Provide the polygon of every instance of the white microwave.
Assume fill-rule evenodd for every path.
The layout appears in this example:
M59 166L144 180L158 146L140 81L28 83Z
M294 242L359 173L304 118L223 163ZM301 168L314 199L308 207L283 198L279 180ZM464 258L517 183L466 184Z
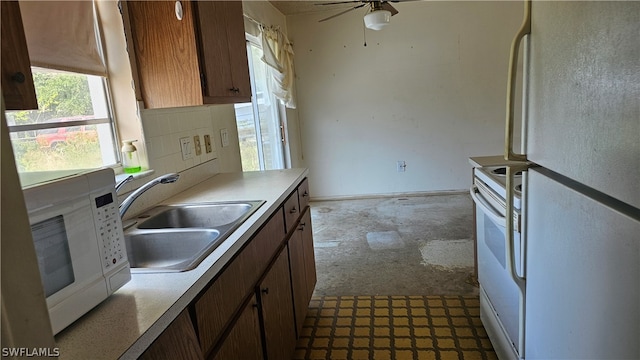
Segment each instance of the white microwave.
M131 279L130 271L115 189L115 177L112 169L101 169L34 186L23 190L40 272L53 331L55 335L104 300Z

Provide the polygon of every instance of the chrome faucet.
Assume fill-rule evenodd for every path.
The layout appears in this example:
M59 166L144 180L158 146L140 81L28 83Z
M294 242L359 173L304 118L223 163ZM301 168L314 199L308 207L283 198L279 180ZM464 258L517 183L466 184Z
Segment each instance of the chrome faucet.
M119 213L121 218L123 218L125 214L135 200L141 195L148 190L154 186L158 184L165 184L172 183L176 182L179 178L179 174L175 173L169 173L171 174L166 174L154 179L143 185L134 191L120 204L119 209Z
M123 186L134 179L133 175L131 175L126 178L122 180L118 183L115 186L115 190L117 194Z

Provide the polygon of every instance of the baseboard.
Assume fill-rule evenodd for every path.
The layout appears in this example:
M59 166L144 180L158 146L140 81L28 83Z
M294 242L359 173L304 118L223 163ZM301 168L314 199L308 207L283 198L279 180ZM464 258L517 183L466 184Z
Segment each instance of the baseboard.
M462 190L443 190L435 191L413 192L386 193L384 194L367 194L349 195L327 196L321 196L317 197L311 196L310 201L326 201L349 200L375 199L380 198L397 198L410 197L433 196L455 195L466 194L470 193L468 189Z

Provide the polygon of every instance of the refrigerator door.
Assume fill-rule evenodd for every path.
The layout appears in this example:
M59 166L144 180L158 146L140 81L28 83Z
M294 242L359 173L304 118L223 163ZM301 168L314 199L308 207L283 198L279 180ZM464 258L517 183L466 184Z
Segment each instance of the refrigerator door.
M640 235L640 216L637 209L625 209L626 215L611 208L620 202L598 193L590 194L579 185L580 192L548 176L556 176L545 169L531 169L529 173L527 184L528 193L527 202L528 220L526 233L527 245L527 260L526 264L527 282L526 302L525 359L640 359ZM593 200L592 195L606 203Z
M529 43L526 131L526 153L529 160L607 194L640 209L640 103L640 1L534 1L531 6L532 28Z

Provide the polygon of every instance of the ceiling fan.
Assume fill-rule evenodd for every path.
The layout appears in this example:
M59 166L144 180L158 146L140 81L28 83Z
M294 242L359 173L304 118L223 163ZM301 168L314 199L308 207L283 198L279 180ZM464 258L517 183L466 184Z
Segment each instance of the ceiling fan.
M398 13L398 10L393 7L389 2L399 2L399 0L384 1L376 0L354 0L350 1L342 1L322 3L317 3L316 5L356 4L359 4L326 18L319 20L320 23L334 18L354 10L367 6L369 6L369 10L364 17L364 22L366 27L373 30L380 30L390 22L390 18Z

